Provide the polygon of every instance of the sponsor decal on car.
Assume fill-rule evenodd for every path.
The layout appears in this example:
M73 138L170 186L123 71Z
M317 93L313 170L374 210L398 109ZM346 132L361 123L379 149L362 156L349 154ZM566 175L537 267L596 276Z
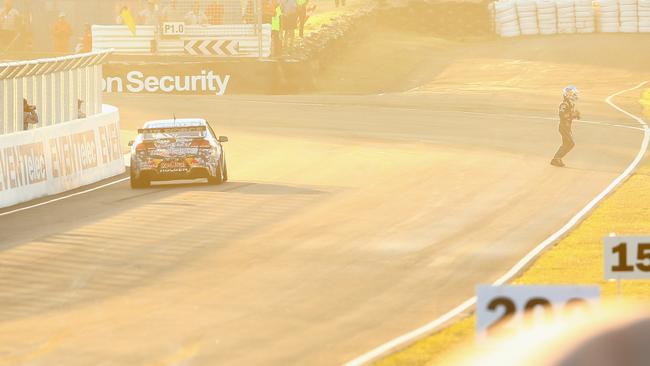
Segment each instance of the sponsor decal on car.
M164 161L160 163L159 168L159 172L161 173L184 172L187 170L187 165L186 165L184 160L167 160L169 161Z

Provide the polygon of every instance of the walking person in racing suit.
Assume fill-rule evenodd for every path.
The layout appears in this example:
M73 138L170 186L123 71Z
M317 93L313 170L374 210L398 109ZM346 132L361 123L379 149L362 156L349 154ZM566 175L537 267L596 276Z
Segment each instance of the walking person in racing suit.
M559 108L559 119L560 117L559 129L562 139L562 144L557 151L554 157L551 161L551 165L559 167L564 167L565 165L562 160L562 159L575 145L572 135L572 123L574 119L580 119L580 112L575 108L575 104L578 99L579 93L575 86L570 85L564 88L563 93L564 99Z

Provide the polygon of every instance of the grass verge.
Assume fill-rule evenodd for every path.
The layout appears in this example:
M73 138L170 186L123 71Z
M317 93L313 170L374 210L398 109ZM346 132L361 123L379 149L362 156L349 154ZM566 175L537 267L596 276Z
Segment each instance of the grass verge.
M566 237L536 260L523 274L514 281L515 284L588 284L600 286L602 297L606 299L617 296L616 282L603 280L603 267L602 238L610 233L637 235L650 233L650 162L645 162L619 189L599 204L597 208L575 229ZM457 322L445 329L419 341L407 348L378 361L375 365L392 366L440 365L448 363L452 356L473 342L475 334L474 330L475 316L473 315ZM622 297L631 300L650 300L650 281L622 281Z

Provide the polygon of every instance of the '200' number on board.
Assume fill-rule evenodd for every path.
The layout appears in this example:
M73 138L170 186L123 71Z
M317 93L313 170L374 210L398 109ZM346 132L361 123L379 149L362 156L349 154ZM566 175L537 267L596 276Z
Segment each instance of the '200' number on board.
M492 312L497 311L498 308L503 308L504 310L501 316L487 328L488 333L493 332L495 328L499 327L512 320L517 311L517 306L513 300L507 297L497 297L490 301L487 307ZM526 302L524 306L524 310L527 314L533 311L538 307L541 307L548 318L552 315L553 311L551 302L547 299L542 297L533 297ZM576 305L585 305L587 304L585 300L580 298L572 298L567 301L565 305L565 309L569 309Z

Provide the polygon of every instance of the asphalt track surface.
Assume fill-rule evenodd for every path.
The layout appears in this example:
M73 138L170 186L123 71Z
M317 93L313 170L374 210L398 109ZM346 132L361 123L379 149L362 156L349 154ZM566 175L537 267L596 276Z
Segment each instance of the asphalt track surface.
M500 41L463 58L450 52L450 62L429 81L408 92L369 96L239 96L235 97L111 96L105 101L120 107L125 138L146 119L201 115L210 120L217 133L230 136L226 151L231 181L216 187L202 183L158 184L147 190L131 190L126 181L39 207L0 217L0 365L333 365L343 363L376 346L432 320L472 296L476 284L493 282L532 248L560 227L625 169L637 153L643 135L632 120L604 104L605 96L636 85L644 74L602 61L575 65L556 62L552 57L533 62L511 56L523 47L556 47L559 55L567 45L557 40ZM553 168L547 163L560 142L554 119L558 86L564 83L570 72L575 83L583 86L582 112L586 122L574 125L577 146L567 159L568 169ZM637 94L614 101L632 110Z

